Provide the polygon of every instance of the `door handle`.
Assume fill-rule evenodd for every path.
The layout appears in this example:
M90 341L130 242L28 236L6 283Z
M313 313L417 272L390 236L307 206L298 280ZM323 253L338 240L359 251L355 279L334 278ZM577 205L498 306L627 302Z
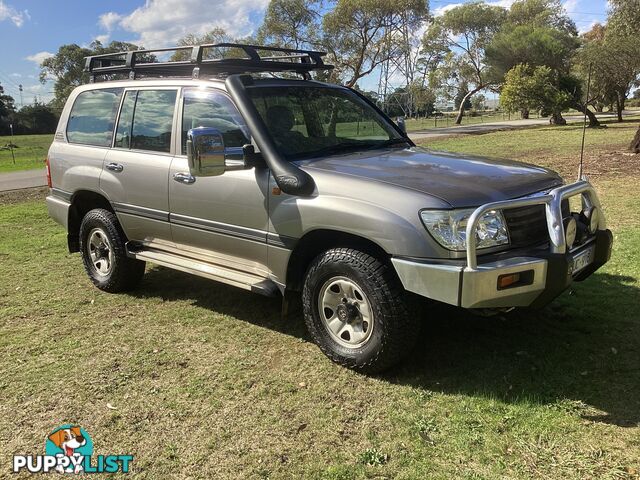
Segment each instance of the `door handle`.
M175 173L173 177L174 180L180 183L187 184L192 184L196 181L196 177L188 173Z
M110 163L106 165L106 167L107 169L115 172L122 172L124 168L123 165L115 163Z

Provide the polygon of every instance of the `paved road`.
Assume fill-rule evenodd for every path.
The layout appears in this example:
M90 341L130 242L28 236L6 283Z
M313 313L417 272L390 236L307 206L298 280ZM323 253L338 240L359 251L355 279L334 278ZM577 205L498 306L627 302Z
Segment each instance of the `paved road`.
M507 130L531 127L532 126L549 125L549 118L541 118L539 119L518 119L503 121L490 122L477 124L425 129L409 133L410 139L417 140L431 139L454 135L477 134L487 133L499 130ZM569 122L583 122L583 115L571 115L563 117ZM599 119L616 116L614 114L605 113L597 115Z
M0 174L0 191L5 191L45 186L46 184L46 173L45 169L37 169L31 170L4 173Z

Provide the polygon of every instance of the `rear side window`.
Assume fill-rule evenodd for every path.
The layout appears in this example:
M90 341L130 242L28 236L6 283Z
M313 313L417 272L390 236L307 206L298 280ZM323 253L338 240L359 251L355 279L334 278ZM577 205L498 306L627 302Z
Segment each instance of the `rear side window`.
M131 149L135 149L162 152L170 152L173 120L177 90L140 90L137 94L133 116L133 121L131 137ZM121 116L120 122L124 121Z
M86 91L79 94L72 107L67 127L67 138L69 142L88 145L101 146L111 146L115 120L122 92L121 88L103 89Z

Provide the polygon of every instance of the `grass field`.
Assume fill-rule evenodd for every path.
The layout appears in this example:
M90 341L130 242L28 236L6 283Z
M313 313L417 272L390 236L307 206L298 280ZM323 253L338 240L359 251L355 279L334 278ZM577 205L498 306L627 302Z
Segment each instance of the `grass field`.
M28 198L0 193L0 461L0 477L10 478L11 455L43 453L46 433L64 422L79 422L93 437L97 454L134 454L133 469L138 478L487 479L638 479L640 466L640 176L636 167L640 159L623 154L635 126L627 124L589 133L586 171L598 186L616 242L611 263L540 312L521 312L483 319L448 308L429 306L414 312L425 320L419 346L405 366L380 377L365 377L333 365L309 342L300 318L280 319L280 302L185 274L149 265L142 287L128 295L101 294L86 279L79 256L66 254L66 233L49 219L36 191ZM520 158L554 167L575 176L577 128L505 132L440 140L429 145L442 149Z
M30 135L0 136L0 168L0 173L4 172L33 169L36 168L44 168L44 159L53 140L53 134L47 134L43 135ZM15 157L15 164L10 150L1 148L11 143L15 144L17 147L12 150Z

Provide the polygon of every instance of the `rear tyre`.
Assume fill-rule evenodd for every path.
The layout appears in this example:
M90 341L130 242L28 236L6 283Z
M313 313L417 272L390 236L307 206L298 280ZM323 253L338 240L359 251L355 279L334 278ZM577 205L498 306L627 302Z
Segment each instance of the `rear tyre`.
M321 254L313 262L307 272L303 289L303 305L305 322L313 340L328 357L336 363L363 373L376 373L386 370L400 362L411 351L419 332L419 325L416 317L407 311L404 290L390 266L361 251L345 248L335 248Z
M129 258L126 254L126 238L114 213L104 209L95 209L88 212L83 219L80 228L80 242L81 252L85 269L89 277L95 286L104 291L114 293L131 290L138 285L144 274L145 262Z

